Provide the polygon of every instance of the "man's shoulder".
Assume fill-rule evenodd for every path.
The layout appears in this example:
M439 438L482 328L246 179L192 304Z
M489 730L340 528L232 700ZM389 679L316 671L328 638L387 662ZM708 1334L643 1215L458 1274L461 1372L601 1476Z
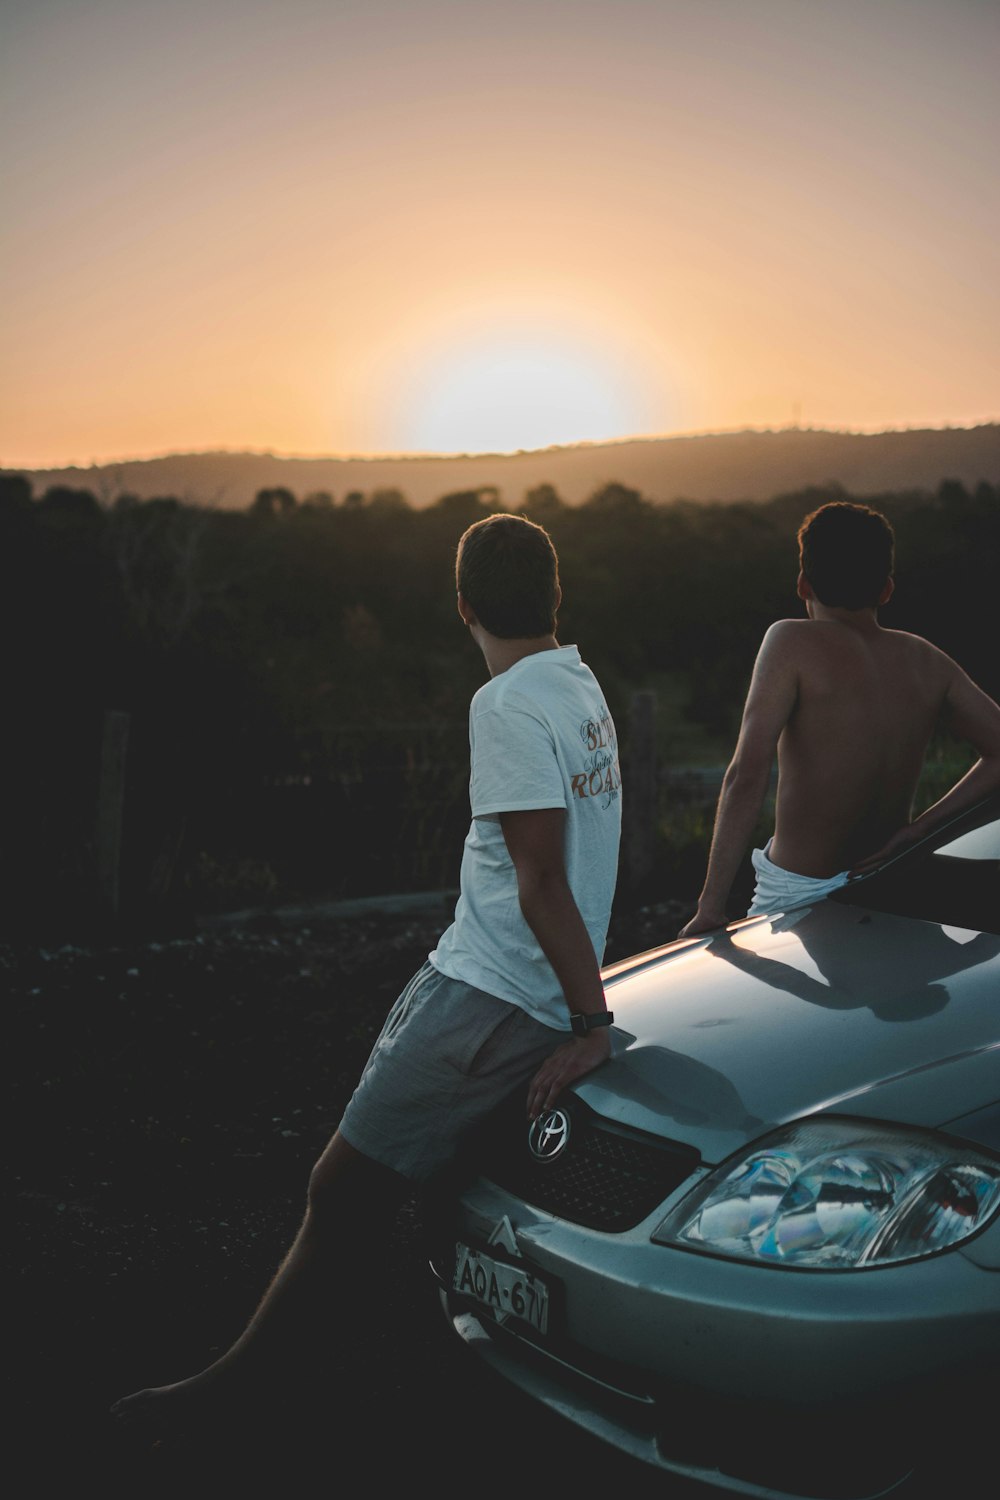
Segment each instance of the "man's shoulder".
M479 688L470 703L470 727L473 733L492 735L498 732L498 724L502 723L504 737L519 732L518 725L529 731L536 725L546 726L550 717L544 695L532 692L527 684L521 685L504 681L505 674L501 674Z
M776 641L793 640L801 636L803 632L815 623L808 619L788 617L775 621L765 630L763 641Z
M883 627L883 636L890 640L901 649L923 654L944 660L950 660L946 653L926 638L911 632Z
M789 655L804 649L812 638L810 632L815 622L807 619L787 618L773 622L767 629L762 638L760 650L762 654L775 657Z
M944 686L961 674L961 669L956 661L942 649L922 636L899 630L886 630L884 633L890 644L913 669L928 674L928 680Z
M472 699L471 710L476 719L489 712L519 712L542 718L559 717L570 708L580 707L593 714L606 700L594 672L578 658L546 661L541 653L538 658L528 658L517 670L500 673L481 686Z

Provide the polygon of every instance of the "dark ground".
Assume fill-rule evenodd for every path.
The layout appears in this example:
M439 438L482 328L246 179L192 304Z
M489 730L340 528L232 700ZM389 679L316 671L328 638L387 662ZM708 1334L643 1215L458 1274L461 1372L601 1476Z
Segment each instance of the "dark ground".
M8 1468L19 1458L18 1500L85 1490L102 1496L275 1495L342 1490L346 1472L352 1489L428 1482L443 1495L497 1494L542 1483L587 1494L626 1486L633 1497L706 1495L619 1456L521 1398L472 1360L445 1324L421 1250L419 1207L401 1212L385 1266L368 1283L342 1288L344 1304L357 1315L351 1331L331 1338L309 1402L292 1401L238 1427L180 1447L122 1433L107 1411L112 1400L139 1387L177 1379L204 1366L238 1334L299 1224L310 1166L331 1134L389 1005L447 923L447 912L419 916L302 917L97 945L0 946L0 980L7 994L11 1227L3 1240L5 1277L11 1293L13 1334L7 1341ZM614 923L608 961L671 939L686 912L671 906Z

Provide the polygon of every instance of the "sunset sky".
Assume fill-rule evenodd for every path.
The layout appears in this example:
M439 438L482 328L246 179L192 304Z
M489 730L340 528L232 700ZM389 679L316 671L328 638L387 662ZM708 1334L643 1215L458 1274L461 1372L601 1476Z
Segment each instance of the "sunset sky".
M0 377L0 466L37 467L222 448L312 455L503 450L618 437L789 425L859 428L967 424L1000 419L1000 88L1000 6L993 0L164 0L0 0L0 241L5 329Z

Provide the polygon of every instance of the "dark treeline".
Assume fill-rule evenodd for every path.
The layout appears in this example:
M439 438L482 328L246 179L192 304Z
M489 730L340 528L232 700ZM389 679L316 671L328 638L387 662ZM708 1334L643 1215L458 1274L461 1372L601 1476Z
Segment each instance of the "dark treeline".
M467 818L467 705L484 676L480 653L463 637L454 602L453 551L464 527L501 505L495 490L455 493L417 511L396 491L298 498L285 489L262 491L246 512L221 511L168 498L103 505L88 491L55 488L36 498L27 479L9 475L0 482L0 551L9 679L3 777L2 921L9 930L81 933L108 915L98 873L98 805L108 713L127 715L119 917L169 927L194 911L320 893L345 895L454 885ZM655 503L618 484L608 484L582 506L567 506L548 485L530 491L516 509L548 527L560 555L564 593L559 638L578 643L606 686L627 752L630 694L670 675L689 721L731 743L760 635L774 619L802 613L795 592L797 526L810 510L832 498L861 498L885 511L897 528L897 591L882 617L886 624L925 634L953 655L988 692L1000 697L994 599L1000 539L1000 486L948 481L935 492L849 497L833 485L754 504ZM661 833L669 838L671 808L663 805Z

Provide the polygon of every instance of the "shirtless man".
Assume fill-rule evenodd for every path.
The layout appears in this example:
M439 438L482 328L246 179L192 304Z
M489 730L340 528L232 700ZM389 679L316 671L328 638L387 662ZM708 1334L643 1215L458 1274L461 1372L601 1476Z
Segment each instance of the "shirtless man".
M885 517L866 506L835 501L807 516L798 533L801 569L796 586L809 618L779 620L766 631L756 660L735 753L726 772L718 804L705 881L695 914L679 933L682 938L726 925L729 892L759 817L777 752L778 774L774 834L764 849L752 851L757 883L749 914L783 910L815 900L917 840L1000 785L1000 709L946 654L918 636L881 627L876 611L893 594L893 531ZM939 722L979 751L980 759L944 797L911 822L912 804L930 737Z

